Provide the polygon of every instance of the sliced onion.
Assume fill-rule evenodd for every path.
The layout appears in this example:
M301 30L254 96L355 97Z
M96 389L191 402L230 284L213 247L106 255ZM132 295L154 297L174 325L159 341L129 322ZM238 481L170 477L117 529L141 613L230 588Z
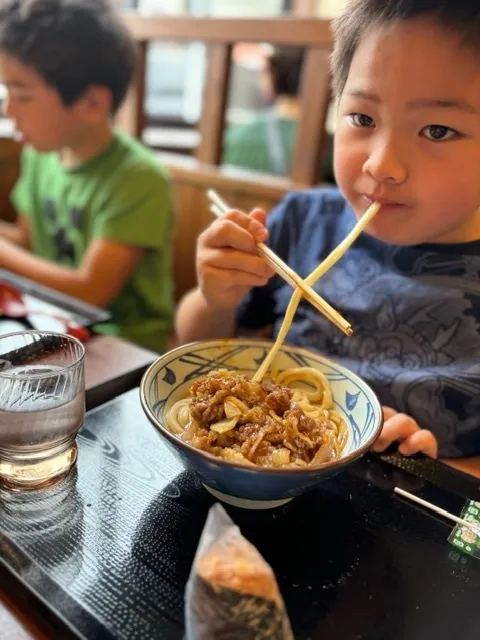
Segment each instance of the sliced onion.
M236 417L229 420L225 420L215 423L210 426L210 430L220 434L226 433L234 429L239 419L240 418Z
M332 445L330 443L326 443L321 445L311 462L309 466L312 466L325 463L331 460L334 452Z
M271 463L273 467L279 467L290 464L290 450L284 448L274 450L271 454Z
M189 442L193 439L197 432L199 428L198 422L196 420L192 419L191 419L184 431L181 435L181 439L187 442Z
M244 457L242 453L238 451L234 451L233 449L227 448L228 449L223 449L221 453L221 457L231 462L240 463L251 465L253 464L248 459Z
M233 396L228 396L225 400L224 405L225 416L229 419L236 417L241 417L244 413L248 413L249 409L247 405L237 398Z

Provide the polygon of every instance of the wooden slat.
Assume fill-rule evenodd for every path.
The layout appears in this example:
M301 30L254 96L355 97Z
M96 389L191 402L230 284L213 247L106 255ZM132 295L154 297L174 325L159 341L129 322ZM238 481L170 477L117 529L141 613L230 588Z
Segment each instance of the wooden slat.
M169 174L173 179L202 187L205 189L212 188L219 190L226 189L230 191L249 192L255 198L279 199L288 191L301 189L304 185L294 182L287 178L280 178L273 175L244 170L236 170L230 167L214 167L200 163L194 159L161 152L156 155L168 169Z
M175 297L177 301L196 284L196 244L198 236L210 223L212 218L206 205L204 191L197 186L186 183L172 175L173 190L176 208L176 221L173 245L173 269L175 285Z
M145 107L146 75L146 66L148 46L148 42L138 42L138 63L135 80L122 107L117 116L116 121L117 125L126 132L136 138L140 138L145 127Z
M329 81L329 51L322 48L312 48L307 53L302 74L301 89L301 118L299 122L292 164L291 179L295 182L308 186L317 185L321 179L321 166L325 137L325 124L330 100Z
M165 16L157 17L145 17L131 13L125 13L124 19L135 39L139 41L145 41L159 39L177 41L230 42L268 42L274 44L313 46L332 48L332 38L329 21L325 20L289 17L273 19L235 19L176 17Z
M196 152L197 159L202 162L216 165L220 164L223 132L225 123L225 112L229 91L232 45L219 43L208 45L207 52L207 71L204 85L202 115L200 126L201 141Z
M54 637L54 629L46 620L42 620L38 608L34 603L32 595L25 595L22 602L16 601L13 597L11 585L6 578L0 586L0 637L5 640L48 640ZM9 581L14 581L10 576Z

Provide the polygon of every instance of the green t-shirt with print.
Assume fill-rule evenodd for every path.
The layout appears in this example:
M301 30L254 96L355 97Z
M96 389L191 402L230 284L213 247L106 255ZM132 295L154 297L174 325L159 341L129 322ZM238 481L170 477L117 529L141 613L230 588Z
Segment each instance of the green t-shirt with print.
M40 153L28 146L23 150L21 176L13 191L12 200L18 213L28 218L33 252L40 257L68 267L79 267L91 241L99 237L145 249L143 256L127 284L111 305L112 321L98 326L98 331L118 336L159 352L163 350L173 325L173 288L171 270L171 239L174 218L168 178L152 152L137 141L117 131L113 140L106 150L84 164L67 169L62 166L58 152Z

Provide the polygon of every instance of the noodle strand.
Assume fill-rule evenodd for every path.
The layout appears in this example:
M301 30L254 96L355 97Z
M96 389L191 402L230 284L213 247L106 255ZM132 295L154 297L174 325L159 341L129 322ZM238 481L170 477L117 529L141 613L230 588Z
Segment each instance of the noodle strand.
M372 203L365 213L348 235L306 279L305 283L312 285L330 269L344 254L370 222L380 209L381 205L378 203ZM296 288L292 295L276 339L274 344L254 376L253 381L260 382L264 378L272 363L283 343L291 326L293 319L295 313L301 300L302 294L300 289Z

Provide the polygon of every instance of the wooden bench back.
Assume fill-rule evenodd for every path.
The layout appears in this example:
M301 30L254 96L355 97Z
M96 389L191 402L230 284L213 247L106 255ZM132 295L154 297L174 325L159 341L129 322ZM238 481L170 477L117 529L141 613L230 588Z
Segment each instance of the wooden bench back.
M187 162L181 161L169 154L162 157L172 178L177 209L177 229L174 247L174 269L177 299L195 284L194 253L197 236L213 220L205 194L209 188L216 188L228 203L247 212L257 205L270 211L288 191L318 184L322 179L321 170L325 138L325 125L331 98L329 79L329 59L332 43L329 21L288 17L273 20L172 17L145 17L132 14L125 17L126 22L139 46L139 69L136 82L119 117L120 125L136 137L141 137L145 124L145 75L148 46L153 41L201 41L207 45L207 65L202 113L199 128L201 139L194 158ZM226 119L225 115L229 93L233 44L244 42L267 42L277 45L292 45L305 47L305 59L300 86L302 116L299 123L290 177L279 179L253 172L229 170L221 167L222 143Z

